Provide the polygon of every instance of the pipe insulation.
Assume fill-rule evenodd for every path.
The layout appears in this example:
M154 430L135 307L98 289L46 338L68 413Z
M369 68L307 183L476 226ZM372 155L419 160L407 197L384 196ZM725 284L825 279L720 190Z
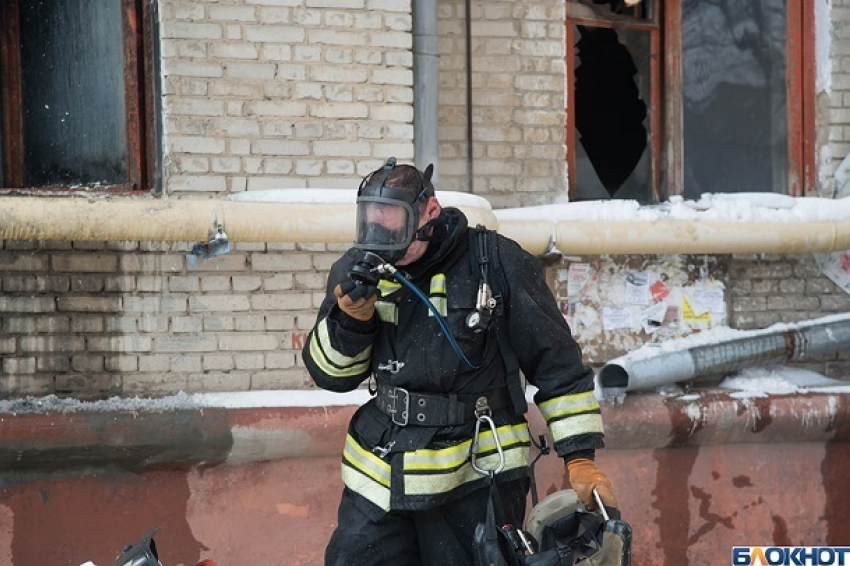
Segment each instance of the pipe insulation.
M596 377L598 389L601 398L611 400L620 398L628 391L648 389L691 379L700 376L726 374L748 367L787 361L801 361L840 351L850 346L850 315L835 315L796 324L779 325L776 329L740 333L739 337L721 339L713 343L683 348L672 351L646 355L649 350L645 348L610 361L601 368Z
M232 200L214 199L205 200L111 197L0 197L0 240L157 241L192 242L207 240L212 227L222 224L232 242L345 243L354 241L355 209L353 193L343 190L323 192L340 194L331 199L310 201L310 188L267 192L286 195L285 199L276 196L266 203L250 199L259 197L251 192L232 195ZM596 220L550 219L542 211L531 217L512 214L527 209L505 209L493 211L487 199L466 193L440 191L440 200L444 206L457 206L468 216L470 225L482 224L516 240L524 249L537 256L555 252L572 255L631 254L812 253L850 250L850 218L790 221L786 219L752 222L671 218Z
M356 209L353 194L345 200L306 202L269 202L210 200L111 199L103 198L4 197L0 201L0 239L10 240L107 241L160 241L186 242L207 241L212 228L223 226L232 242L351 243L354 239ZM457 206L468 216L470 225L481 224L495 227L496 221L486 199L469 195L440 192L447 206Z

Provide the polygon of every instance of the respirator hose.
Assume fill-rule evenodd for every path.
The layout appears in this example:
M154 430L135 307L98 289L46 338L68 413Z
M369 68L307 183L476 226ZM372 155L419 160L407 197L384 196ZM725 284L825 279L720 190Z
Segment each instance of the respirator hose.
M395 268L388 264L384 264L381 268L387 271L403 285L412 291L429 309L444 332L447 339L451 347L462 362L472 369L480 369L482 365L472 363L462 351L454 336L449 329L444 319L437 310L429 299L411 282L399 273Z

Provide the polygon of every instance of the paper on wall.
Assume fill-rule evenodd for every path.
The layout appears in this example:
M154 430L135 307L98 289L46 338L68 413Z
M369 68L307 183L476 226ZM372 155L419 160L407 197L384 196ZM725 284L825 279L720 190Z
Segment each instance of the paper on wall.
M658 330L662 325L665 319L667 312L668 305L663 302L652 305L652 306L644 310L642 314L642 327L646 333L650 334Z
M646 305L650 303L651 298L651 294L649 286L649 277L647 272L629 272L626 277L625 302L629 304Z
M838 286L846 293L850 293L850 251L820 254L813 254L816 262L821 272Z
M590 278L590 273L591 267L589 263L571 263L568 270L567 293L567 297L572 298L577 297L581 295Z
M602 311L603 323L603 330L631 329L640 328L638 309L631 307L603 307Z

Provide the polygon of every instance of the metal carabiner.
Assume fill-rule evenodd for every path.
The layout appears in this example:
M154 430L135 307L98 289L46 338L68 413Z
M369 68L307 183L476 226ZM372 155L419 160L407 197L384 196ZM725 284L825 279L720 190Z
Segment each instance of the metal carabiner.
M477 418L473 440L470 451L470 461L473 468L476 472L486 476L492 477L503 469L505 465L505 456L497 433L496 426L490 415L490 410L486 403L486 398L482 397L476 405L476 410L483 398L483 409L475 411ZM499 458L499 463L495 469L489 470L479 467L477 463L478 456L481 427L482 422L486 423L490 428Z

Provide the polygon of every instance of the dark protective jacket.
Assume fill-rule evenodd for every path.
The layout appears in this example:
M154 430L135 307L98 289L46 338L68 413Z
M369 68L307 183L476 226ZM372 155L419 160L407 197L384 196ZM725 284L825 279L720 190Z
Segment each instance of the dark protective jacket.
M585 455L602 445L603 429L599 406L593 394L593 372L582 363L581 353L545 281L541 263L509 238L494 233L498 258L508 289L499 289L506 283L490 282L501 303L489 328L476 334L466 326L466 318L475 308L480 279L473 229L468 228L466 218L458 209L444 208L440 220L447 223L448 236L415 264L400 268L443 317L465 356L477 369L466 365L453 349L434 315L418 296L395 280L381 280L375 319L363 323L340 311L332 289L347 279L350 267L363 256L361 250L351 249L331 267L325 297L315 325L302 352L305 365L318 387L337 392L352 391L368 378L416 393L440 394L456 403L469 404L478 396L512 386L512 391L524 391L517 371L509 372L511 356L503 351L510 346L526 380L539 389L533 398L547 421L556 451L566 459L578 451ZM473 468L469 457L477 419L451 426L422 426L413 419L403 427L404 420L379 407L374 397L352 417L343 453L343 480L346 486L383 509L424 509L452 500L484 485L484 476ZM498 482L527 477L530 439L522 394L492 414L505 464L497 475ZM479 469L494 470L501 461L490 429L483 425L475 463Z

